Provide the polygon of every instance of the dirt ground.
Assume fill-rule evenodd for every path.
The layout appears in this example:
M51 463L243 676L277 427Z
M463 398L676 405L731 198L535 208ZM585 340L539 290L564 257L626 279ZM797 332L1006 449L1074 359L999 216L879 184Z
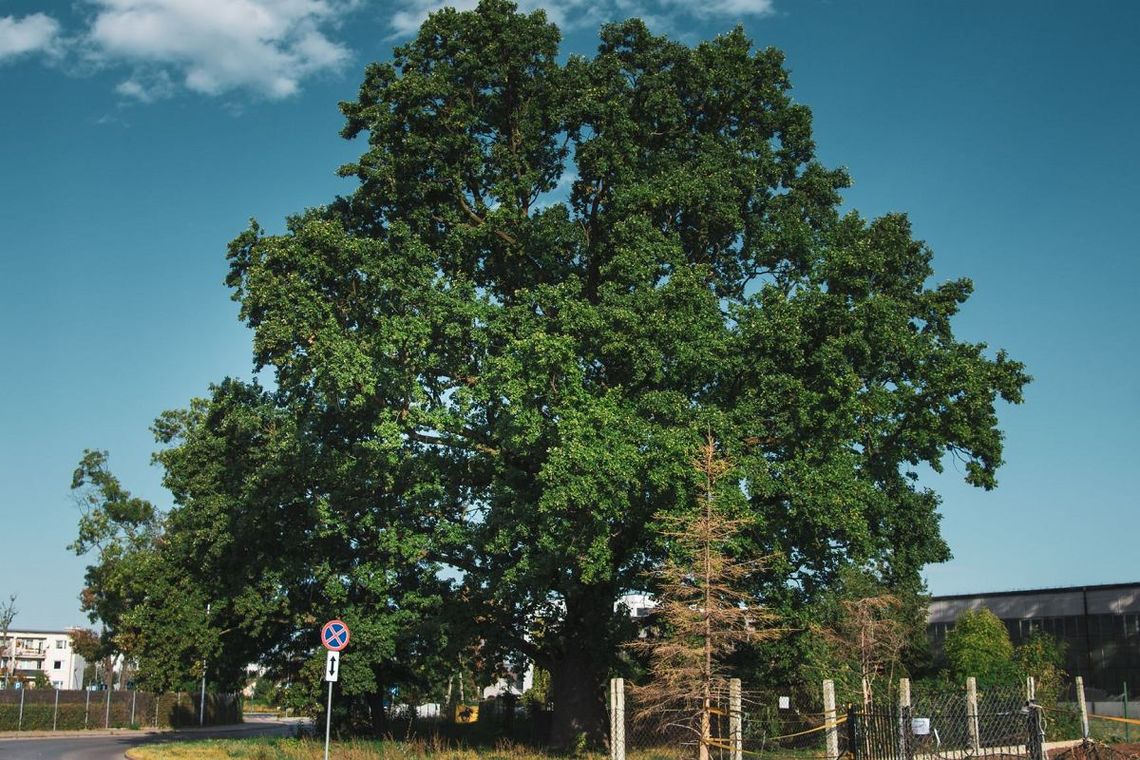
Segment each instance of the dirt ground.
M1077 745L1067 749L1058 751L1054 750L1049 753L1052 760L1130 760L1134 758L1140 758L1140 743L1116 744L1109 745L1097 743L1093 743L1087 746Z

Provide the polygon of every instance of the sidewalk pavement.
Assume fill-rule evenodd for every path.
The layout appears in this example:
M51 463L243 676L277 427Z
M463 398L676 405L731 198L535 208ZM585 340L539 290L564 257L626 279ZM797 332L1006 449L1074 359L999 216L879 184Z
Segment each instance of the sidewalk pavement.
M299 725L307 719L294 717L284 718L254 715L248 717L243 723L222 725L203 726L144 728L135 729L123 728L52 731L43 730L33 731L10 731L0 732L0 740L57 738L72 738L125 735L142 737L172 733L220 732L237 733L255 728L262 728L267 725Z

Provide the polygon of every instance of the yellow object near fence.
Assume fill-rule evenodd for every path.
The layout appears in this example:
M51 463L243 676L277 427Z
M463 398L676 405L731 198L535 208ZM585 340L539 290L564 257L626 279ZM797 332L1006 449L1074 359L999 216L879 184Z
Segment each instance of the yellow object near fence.
M472 724L478 722L479 712L479 705L455 705L454 722L458 724Z
M836 728L847 721L847 716L842 716L833 722L827 722L822 725L802 731L794 733L771 737L765 737L765 742L770 742L797 737ZM704 741L709 746L726 750L731 750L738 749L742 754L760 756L764 753L735 747L723 739L711 738Z

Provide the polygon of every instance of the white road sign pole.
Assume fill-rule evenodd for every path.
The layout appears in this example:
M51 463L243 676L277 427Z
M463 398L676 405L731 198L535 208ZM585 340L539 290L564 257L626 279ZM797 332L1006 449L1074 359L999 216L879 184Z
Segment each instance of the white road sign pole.
M328 709L325 713L325 760L328 760L328 733L333 725L333 683L341 674L341 653L330 649L325 657L325 679L328 683Z
M324 760L328 760L329 745L330 741L331 717L331 708L333 685L338 679L339 671L339 661L340 651L328 650L326 659L325 678L329 685L328 703L326 717L326 734Z
M333 682L331 679L328 683L329 688L328 695L328 702L326 716L326 732L324 752L324 760L328 760L329 754L329 749L331 722L331 707L333 688Z
M347 647L351 635L347 625L339 619L335 619L328 622L322 627L320 636L322 645L328 650L326 659L325 678L329 685L328 699L326 715L326 730L324 760L328 760L331 728L331 709L333 689L333 683L338 680L340 651Z

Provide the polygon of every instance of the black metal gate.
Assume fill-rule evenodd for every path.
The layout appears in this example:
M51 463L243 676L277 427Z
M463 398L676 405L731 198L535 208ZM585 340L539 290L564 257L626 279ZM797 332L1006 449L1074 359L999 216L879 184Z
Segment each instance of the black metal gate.
M1043 759L1043 724L1039 707L1012 690L993 689L978 693L974 708L970 706L964 694L958 691L925 694L915 699L912 706L882 705L849 708L846 727L848 755L856 760L965 760L988 757Z

